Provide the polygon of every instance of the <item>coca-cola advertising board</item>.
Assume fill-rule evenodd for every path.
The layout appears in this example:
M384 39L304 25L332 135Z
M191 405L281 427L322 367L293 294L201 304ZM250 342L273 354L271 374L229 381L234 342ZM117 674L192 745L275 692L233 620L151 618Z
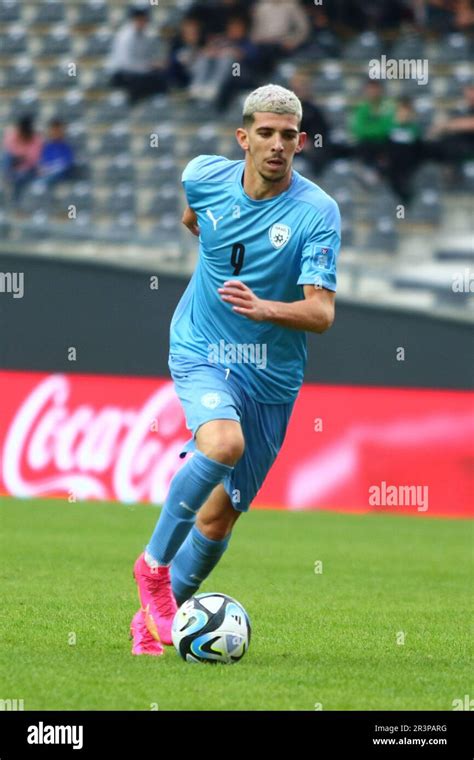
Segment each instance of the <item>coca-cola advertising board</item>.
M300 391L282 449L251 508L314 509L364 512L373 511L424 516L472 517L473 487L474 394L464 391L337 386L306 384ZM0 377L0 493L20 497L61 497L161 504L166 496L172 476L187 460L178 455L190 435L172 382L168 379L2 371Z

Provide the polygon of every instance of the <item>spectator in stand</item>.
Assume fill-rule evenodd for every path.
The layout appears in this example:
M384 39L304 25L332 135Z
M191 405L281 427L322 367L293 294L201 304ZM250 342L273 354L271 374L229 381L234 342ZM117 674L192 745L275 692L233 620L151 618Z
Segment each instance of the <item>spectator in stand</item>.
M16 203L19 199L24 189L37 175L37 169L43 145L43 141L40 135L35 131L33 116L25 115L18 119L15 126L6 128L3 143L3 167L6 184L11 191L12 200Z
M332 148L330 140L330 128L324 113L321 108L317 106L312 95L310 76L298 70L293 75L290 81L290 88L298 97L302 104L303 114L300 131L308 134L301 156L307 158L311 164L315 174L320 174L332 157Z
M49 123L49 129L48 136L42 148L38 169L38 175L41 181L44 185L51 186L61 181L71 178L73 174L74 162L74 154L72 148L65 138L65 131L63 122L59 119L54 118Z
M259 47L260 65L265 73L271 72L274 65L279 59L289 56L303 47L310 35L310 20L298 0L257 0L252 9L252 15L251 40Z
M209 39L214 35L219 35L224 33L230 18L237 15L249 18L249 9L255 0L197 0L188 11L188 15L191 15L199 20L202 26L206 31L207 38Z
M429 137L434 139L427 147L429 157L446 162L461 163L465 161L474 160L474 85L470 84L463 89L463 101L459 107L451 113L449 117L439 122L430 130Z
M472 32L474 29L474 6L471 0L458 0L456 11L455 24L457 31L466 32Z
M155 36L148 31L149 18L149 7L135 7L130 10L130 20L117 33L113 41L111 53L107 65L111 75L110 85L127 91L131 105L142 98L167 91L168 87L165 66L157 62L155 54L157 41Z
M356 141L354 155L372 170L384 171L387 165L387 152L389 136L393 126L395 113L392 101L384 97L381 81L369 79L365 88L365 96L356 107L350 121L350 127L352 134ZM371 182L375 180L375 175L371 174Z
M335 58L339 56L340 50L340 45L337 36L331 28L330 18L328 13L328 9L312 4L307 7L306 13L310 24L310 31L307 42L304 45L305 56L308 56L308 60L312 60L326 58Z
M473 29L474 25L474 9L472 4L472 0L414 0L417 19L425 26L434 31L442 33L460 31L468 31Z
M379 0L333 0L333 2L323 4L332 24L344 27L348 33L363 32L368 30L397 29L404 20L410 21L413 19L413 10L411 6L415 0L390 0L386 2ZM316 5L313 0L304 0L308 7Z
M201 100L206 100L215 104L218 110L222 111L226 108L237 91L242 88L250 88L254 86L256 68L258 64L258 49L250 40L248 34L248 23L245 16L236 15L230 17L223 35L215 36L208 42L195 64L192 83L189 92L191 97ZM239 64L239 69L235 70L235 64Z
M170 85L177 88L184 88L190 85L192 78L192 71L204 44L205 38L201 21L193 15L187 15L181 21L178 32L175 36L171 43L170 53L168 61L168 77Z
M388 134L387 159L387 176L391 186L395 193L405 204L409 203L413 195L412 184L413 177L422 159L423 144L421 137L421 128L417 120L411 100L407 98L401 98L397 103L394 119Z

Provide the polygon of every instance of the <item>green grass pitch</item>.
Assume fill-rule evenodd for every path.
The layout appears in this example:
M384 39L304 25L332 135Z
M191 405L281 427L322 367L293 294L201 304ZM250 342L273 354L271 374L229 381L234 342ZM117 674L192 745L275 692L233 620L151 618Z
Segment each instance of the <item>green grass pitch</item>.
M472 578L471 522L385 514L353 515L319 512L294 513L253 509L239 519L225 556L199 590L225 592L239 600L248 611L253 627L251 646L242 661L229 667L184 663L170 646L162 657L131 656L128 634L131 617L139 605L132 573L133 562L149 538L159 512L154 506L101 503L71 503L61 500L20 500L0 498L2 614L0 622L1 699L24 699L24 710L94 709L147 710L341 710L451 710L453 700L474 694L469 642Z

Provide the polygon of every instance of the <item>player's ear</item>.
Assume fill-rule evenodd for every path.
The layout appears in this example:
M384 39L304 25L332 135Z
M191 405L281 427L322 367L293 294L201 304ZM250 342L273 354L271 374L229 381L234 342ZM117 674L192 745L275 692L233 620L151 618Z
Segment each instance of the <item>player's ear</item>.
M248 150L248 135L247 130L241 127L236 129L235 135L238 143L243 150Z
M298 153L302 151L307 139L307 133L305 132L300 132L298 136L298 144L296 148L295 153Z

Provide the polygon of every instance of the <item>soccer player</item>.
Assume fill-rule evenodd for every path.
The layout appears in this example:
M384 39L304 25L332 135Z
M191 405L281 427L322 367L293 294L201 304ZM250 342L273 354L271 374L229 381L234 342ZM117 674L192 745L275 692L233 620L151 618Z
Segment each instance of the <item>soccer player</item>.
M193 456L173 477L160 517L146 549L136 560L134 569L144 621L135 618L132 633L141 625L138 654L147 631L155 655L163 652L162 644L171 644L171 624L178 605L193 595L221 558L228 545L235 522L250 507L282 445L293 406L302 383L306 357L306 331L322 333L332 325L335 310L336 262L340 244L340 217L337 203L320 188L292 168L293 157L303 149L307 134L299 131L302 117L301 102L292 91L272 83L252 91L244 102L243 123L235 132L246 159L233 161L219 155L199 155L188 163L181 176L188 204L182 221L200 239L198 265L174 313L170 328L169 368L192 435L179 456L193 450Z

